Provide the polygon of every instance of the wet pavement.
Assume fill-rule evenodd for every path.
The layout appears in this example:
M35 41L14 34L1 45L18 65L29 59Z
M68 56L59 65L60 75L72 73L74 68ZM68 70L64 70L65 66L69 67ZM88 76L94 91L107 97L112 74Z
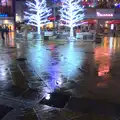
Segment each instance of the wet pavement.
M7 44L0 43L0 110L4 108L6 112L2 111L7 115L0 113L1 119L5 120L9 119L16 120L16 119L21 120L27 119L32 120L69 120L71 119L76 120L120 120L120 84L119 80L120 74L119 70L120 68L120 38L104 37L102 44L97 44L89 42L81 42L53 41L15 41L11 41Z

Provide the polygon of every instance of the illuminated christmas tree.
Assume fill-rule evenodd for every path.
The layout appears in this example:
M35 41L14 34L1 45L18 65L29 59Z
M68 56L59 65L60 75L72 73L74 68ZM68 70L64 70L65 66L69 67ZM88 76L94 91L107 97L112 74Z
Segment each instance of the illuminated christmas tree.
M38 27L37 28L38 33L40 34L41 31L40 26L43 25L47 24L51 21L48 20L48 18L51 14L51 9L47 8L46 4L46 0L32 0L32 3L30 0L26 2L27 8L28 6L28 11L25 11L25 19L28 19L28 24L34 26Z
M74 36L73 28L79 26L80 24L81 26L80 21L83 20L84 16L84 9L85 8L81 7L80 2L80 0L62 0L61 3L62 1L62 5L60 11L61 21L63 26L66 26L70 28L70 38L72 39Z

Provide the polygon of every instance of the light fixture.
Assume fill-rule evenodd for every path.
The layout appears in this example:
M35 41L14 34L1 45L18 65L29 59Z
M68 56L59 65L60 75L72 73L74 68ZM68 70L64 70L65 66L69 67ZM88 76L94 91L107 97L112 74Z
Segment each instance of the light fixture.
M48 100L50 99L50 94L46 94L45 99Z

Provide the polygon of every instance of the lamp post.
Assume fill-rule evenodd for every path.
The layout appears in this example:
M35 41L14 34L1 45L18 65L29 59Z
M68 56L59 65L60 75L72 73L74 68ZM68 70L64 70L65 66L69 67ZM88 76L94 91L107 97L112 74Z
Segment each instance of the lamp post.
M16 10L15 3L16 5L16 0L12 0L13 5L12 8L13 15L14 25L14 31L16 31L16 24L15 26L16 18Z
M55 35L55 21L56 13L55 9L56 11L55 0L53 0L53 14L54 18L53 25L53 31Z

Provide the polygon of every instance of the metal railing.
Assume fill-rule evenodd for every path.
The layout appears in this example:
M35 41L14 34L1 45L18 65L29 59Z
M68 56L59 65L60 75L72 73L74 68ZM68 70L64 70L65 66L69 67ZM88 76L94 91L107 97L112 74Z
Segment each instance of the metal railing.
M96 33L84 32L80 33L78 33L76 34L76 38L77 40L88 41L95 41Z
M23 33L16 33L15 38L17 40L24 40L24 38Z

